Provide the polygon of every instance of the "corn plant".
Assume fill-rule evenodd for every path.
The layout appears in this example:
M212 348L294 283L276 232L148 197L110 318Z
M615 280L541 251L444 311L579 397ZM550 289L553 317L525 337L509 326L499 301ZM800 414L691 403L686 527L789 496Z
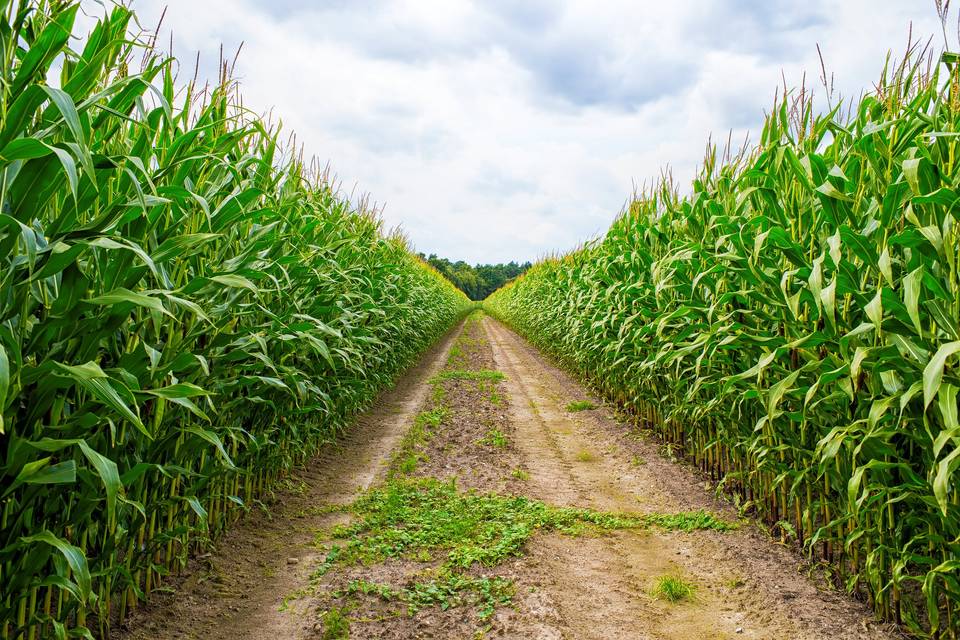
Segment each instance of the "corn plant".
M909 61L887 67L875 91L853 104L849 113L816 114L808 93L782 95L767 118L757 147L730 158L711 149L687 196L666 180L637 197L604 236L569 254L546 259L485 302L488 309L583 376L698 465L783 538L803 544L849 591L866 597L880 618L898 621L918 635L956 639L960 633L960 437L957 396L960 385L960 289L958 262L960 95L956 56L947 53L938 68Z
M453 286L411 253L402 237L384 234L376 215L341 199L320 171L280 143L278 128L244 111L226 73L217 86L178 85L170 61L130 34L132 12L115 6L73 48L77 2L0 0L0 497L0 638L103 637L111 621L122 617L269 489L275 480L337 436L386 384L466 311L469 303Z

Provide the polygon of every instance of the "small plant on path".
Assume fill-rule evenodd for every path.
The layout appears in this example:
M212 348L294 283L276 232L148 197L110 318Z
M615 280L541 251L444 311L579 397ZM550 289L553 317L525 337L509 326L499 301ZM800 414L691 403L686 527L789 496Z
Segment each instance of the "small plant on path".
M467 370L458 369L454 370L448 370L442 371L432 378L431 382L436 382L446 380L488 381L497 382L504 380L505 376L502 372L494 370Z
M695 593L695 586L676 575L664 575L657 578L656 584L653 589L653 595L658 598L673 603L675 603L692 598Z
M595 409L596 405L592 402L588 400L580 400L576 401L572 401L566 405L566 412L578 412L582 411Z
M502 449L507 447L508 443L508 440L505 434L500 430L493 428L488 431L484 438L479 440L479 444Z

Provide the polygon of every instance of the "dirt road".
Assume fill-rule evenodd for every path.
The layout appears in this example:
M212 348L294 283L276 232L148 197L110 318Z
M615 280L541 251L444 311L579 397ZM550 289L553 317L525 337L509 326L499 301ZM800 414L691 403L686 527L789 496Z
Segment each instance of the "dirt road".
M538 515L534 525L523 530L524 513L540 504L589 509L598 523L610 513L636 519L688 514L700 510L726 523L737 523L737 512L716 498L695 471L663 456L657 443L616 420L612 412L510 330L488 317L474 316L433 350L365 415L343 443L298 475L268 519L262 514L247 518L196 566L175 597L160 600L131 620L128 638L468 638L493 637L554 639L679 638L895 638L897 634L872 622L866 607L804 575L801 558L743 520L736 529L630 526L615 523L602 530L553 526L551 516ZM529 497L499 503L487 518L503 517L503 528L522 528L522 546L464 569L455 567L445 555L504 545L500 529L464 532L457 518L468 518L477 496L486 494ZM432 478L454 482L464 500L431 503L426 512L415 511L417 499L383 515L411 493L439 491ZM675 603L657 593L656 584L668 575L693 589ZM370 487L385 487L386 494L343 513L338 510ZM330 530L335 523L376 522L370 529ZM574 401L593 403L594 407L572 412ZM418 530L427 520L439 533Z

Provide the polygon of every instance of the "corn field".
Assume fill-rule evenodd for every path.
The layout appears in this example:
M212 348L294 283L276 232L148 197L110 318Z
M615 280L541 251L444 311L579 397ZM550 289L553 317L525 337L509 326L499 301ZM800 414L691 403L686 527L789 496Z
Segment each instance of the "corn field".
M119 619L267 491L285 472L339 434L374 395L465 312L470 303L451 284L410 253L403 237L383 234L376 215L339 197L322 174L279 140L279 128L245 111L226 73L219 87L178 86L173 62L133 35L130 10L115 6L74 49L78 3L0 1L0 60L3 83L0 107L0 628L1 638L103 637L111 620Z
M604 236L567 255L546 259L486 301L485 306L662 436L669 450L687 457L784 539L798 543L847 590L867 598L879 618L898 621L920 636L960 638L960 427L957 398L960 385L960 283L958 279L960 199L960 85L956 56L946 54L939 65L917 60L888 65L875 91L850 106L818 116L808 93L795 92L776 99L756 147L731 156L710 147L702 170L685 196L667 178L635 199Z

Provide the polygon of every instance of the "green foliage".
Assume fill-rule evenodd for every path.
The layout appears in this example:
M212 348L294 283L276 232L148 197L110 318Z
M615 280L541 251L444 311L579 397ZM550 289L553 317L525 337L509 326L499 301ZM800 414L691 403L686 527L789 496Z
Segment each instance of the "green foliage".
M387 602L399 601L405 603L407 615L413 616L423 609L436 606L443 610L469 604L476 604L479 620L484 621L493 615L497 606L509 604L514 594L513 582L506 578L484 576L480 577L466 576L441 568L435 577L414 582L410 585L397 589L388 584L376 583L361 579L351 581L346 589L332 593L334 598L344 598L361 595L374 597Z
M419 464L427 456L421 450L424 444L428 442L450 413L449 409L441 405L418 414L415 418L413 424L404 437L393 457L389 473L391 477L397 473L408 475L413 473Z
M355 502L353 510L359 521L334 529L333 536L347 541L334 546L328 554L322 570L327 571L336 564L375 563L390 557L416 558L424 554L445 553L444 567L465 570L474 565L493 566L511 556L519 556L523 545L536 531L568 531L585 524L605 530L654 526L668 530L727 529L731 526L702 511L689 514L609 514L585 509L553 507L525 497L457 491L454 483L428 479L394 479L384 486L371 490Z
M484 621L490 618L498 606L502 606L510 603L514 594L513 584L511 580L501 577L475 577L462 575L444 568L439 578L423 582L415 582L412 586L405 589L402 596L408 607L408 614L412 616L421 610L433 606L438 606L444 610L472 601L476 603L480 620Z
M702 509L697 511L670 514L652 513L645 515L645 521L648 525L669 531L679 531L690 532L696 530L710 530L723 532L738 528L736 524L724 521Z
M333 537L341 541L331 547L315 575L323 575L339 566L358 564L371 565L393 557L422 562L441 561L435 576L407 587L399 588L362 581L353 581L346 591L334 595L372 594L385 600L398 599L407 603L410 615L427 606L438 605L445 608L470 602L478 604L481 620L489 617L497 606L508 603L513 595L512 583L501 577L474 577L466 574L474 566L494 567L509 558L522 555L524 545L538 531L557 531L577 536L586 529L601 531L630 528L657 527L666 530L691 531L697 529L726 530L733 527L704 512L673 514L612 514L583 509L553 507L525 497L457 491L455 483L429 479L392 479L384 486L372 489L354 503L352 510L358 521L334 528Z
M636 199L603 237L566 256L545 260L490 297L485 307L584 377L666 441L670 451L687 456L785 537L797 537L817 558L831 563L851 591L868 592L879 617L905 621L914 631L936 635L960 630L960 459L960 274L958 260L960 108L956 67L927 68L909 60L885 71L874 94L864 96L850 111L816 115L809 100L783 95L766 121L758 147L723 161L713 148L685 197L667 180Z
M530 473L520 467L516 467L511 472L511 476L518 480L522 481L526 481L530 479Z
M594 403L588 400L581 400L577 401L572 401L566 405L566 412L577 412L594 409L597 406Z
M446 380L488 381L497 382L504 380L505 376L502 372L494 370L450 370L448 369L441 372L434 377L431 382Z
M508 444L508 440L505 434L501 431L497 429L490 429L484 437L479 442L480 444L497 448L506 448Z
M123 617L133 599L159 586L161 575L184 565L188 553L208 541L298 462L338 435L377 392L455 321L470 305L464 296L409 251L401 237L384 235L375 214L351 207L312 166L278 143L279 130L243 110L231 82L204 92L174 85L173 64L128 38L132 13L114 5L75 51L76 2L16 2L0 8L1 78L0 124L0 487L0 636L49 637L65 623L73 635L91 627L104 637L110 616Z
M523 274L531 266L530 262L519 264L512 262L505 264L476 265L472 266L462 261L451 263L447 258L439 258L434 254L427 255L419 254L424 260L447 278L472 300L478 301L482 300L511 280Z
M652 590L654 596L672 603L675 603L692 598L696 592L695 586L678 576L672 575L665 575L657 578L655 585Z
M389 601L394 600L403 595L389 585L369 581L362 579L358 579L350 582L346 590L340 592L336 592L332 595L338 598L357 594L368 595L373 595L382 600Z
M344 610L340 608L333 608L324 612L321 616L321 621L323 625L322 640L348 640L350 636L350 619Z

